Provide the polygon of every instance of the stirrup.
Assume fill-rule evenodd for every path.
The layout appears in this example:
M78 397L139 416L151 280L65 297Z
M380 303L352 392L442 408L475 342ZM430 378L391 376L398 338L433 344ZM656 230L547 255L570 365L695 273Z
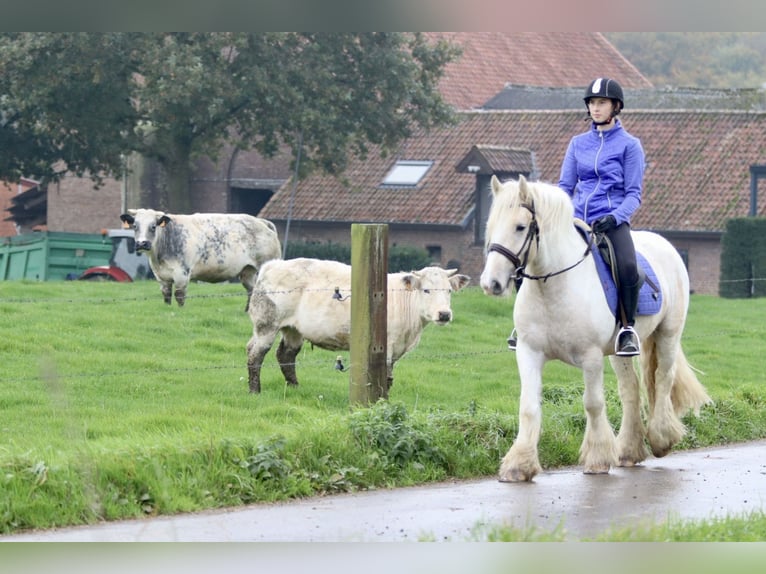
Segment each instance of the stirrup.
M516 350L517 343L517 339L516 328L513 328L512 331L507 340L508 345L508 349L514 351Z
M640 354L640 340L636 331L632 326L627 326L620 329L615 339L615 354L618 356L636 356ZM623 339L625 339L622 345L620 344Z

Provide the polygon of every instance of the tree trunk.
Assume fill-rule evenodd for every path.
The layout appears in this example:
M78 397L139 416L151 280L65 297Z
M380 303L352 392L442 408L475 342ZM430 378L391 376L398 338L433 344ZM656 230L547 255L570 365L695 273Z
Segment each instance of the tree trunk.
M182 144L177 144L170 143L163 146L167 153L161 157L136 157L131 166L129 189L139 188L128 193L128 207L144 207L179 214L191 213L193 209L190 192L190 179L192 172L189 147Z
M167 211L171 213L184 214L189 213L193 210L190 193L191 159L191 148L185 142L175 141L170 144L170 151L163 165L167 204Z
M164 166L167 203L167 211L171 213L182 214L192 213L193 209L191 204L190 189L190 179L191 171L187 157L186 161L179 161L172 164Z

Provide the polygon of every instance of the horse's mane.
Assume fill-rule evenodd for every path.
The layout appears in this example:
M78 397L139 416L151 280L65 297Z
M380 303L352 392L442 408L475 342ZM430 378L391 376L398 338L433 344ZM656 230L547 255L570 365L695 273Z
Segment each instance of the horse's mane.
M560 230L571 229L574 217L573 205L571 199L565 191L553 184L540 181L536 182L527 182L526 184L529 195L532 199L532 203L541 229L548 233L554 233Z
M574 218L574 212L571 199L565 191L553 184L540 181L531 182L522 177L517 181L513 180L504 182L502 191L493 199L493 206L506 206L512 209L523 206L534 209L542 234L549 237L563 230L571 230ZM488 227L494 228L505 215L503 209L491 209L488 221Z

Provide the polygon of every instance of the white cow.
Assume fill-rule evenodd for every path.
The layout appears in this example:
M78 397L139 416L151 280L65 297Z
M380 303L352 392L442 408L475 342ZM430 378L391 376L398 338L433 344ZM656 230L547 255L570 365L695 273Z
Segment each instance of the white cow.
M249 314L253 324L253 334L247 345L249 384L250 392L260 393L260 372L264 357L272 346L277 335L281 331L282 337L276 353L282 372L288 385L298 385L295 368L295 359L305 339L320 348L331 350L348 350L351 328L350 306L351 266L334 261L302 258L270 261L262 266L250 299ZM457 274L455 269L446 270L438 267L427 267L418 271L388 274L387 281L387 365L388 389L393 384L393 367L396 361L418 344L424 327L430 323L445 325L452 320L451 293L461 289L469 283L470 277Z
M171 304L173 294L179 306L184 306L187 287L191 280L198 280L212 283L225 281L238 277L248 292L248 301L260 266L266 261L281 257L281 247L275 227L271 221L245 214L208 214L174 215L150 209L132 209L120 216L125 228L133 228L137 251L148 251L150 267L160 284L165 303Z

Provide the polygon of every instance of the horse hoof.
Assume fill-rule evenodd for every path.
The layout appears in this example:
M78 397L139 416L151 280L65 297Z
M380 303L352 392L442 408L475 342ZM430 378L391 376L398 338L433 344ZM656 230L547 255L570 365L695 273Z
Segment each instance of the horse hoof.
M525 473L518 469L514 469L500 474L498 478L499 482L508 483L531 482L535 474L529 474Z
M584 469L584 474L590 474L588 475L599 474L608 474L610 470L610 465L599 465L597 466L589 467Z
M658 448L652 447L652 454L657 458L661 458L667 455L670 451L672 447L660 448Z

